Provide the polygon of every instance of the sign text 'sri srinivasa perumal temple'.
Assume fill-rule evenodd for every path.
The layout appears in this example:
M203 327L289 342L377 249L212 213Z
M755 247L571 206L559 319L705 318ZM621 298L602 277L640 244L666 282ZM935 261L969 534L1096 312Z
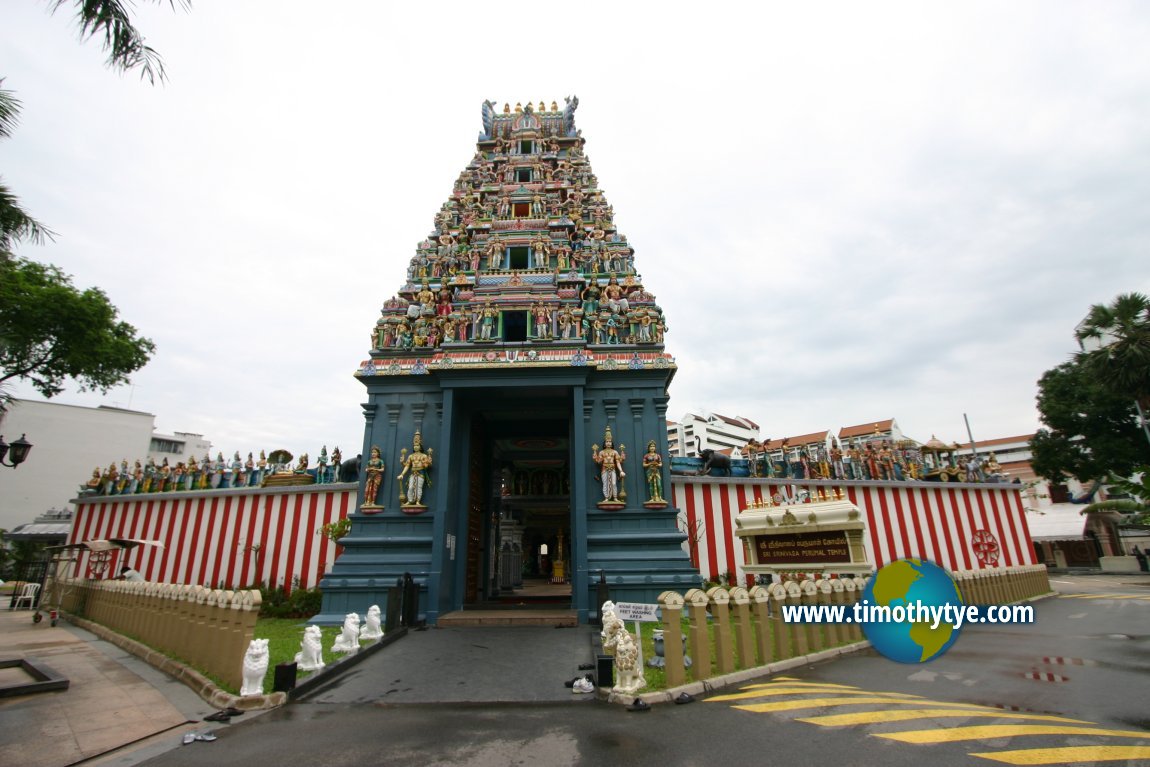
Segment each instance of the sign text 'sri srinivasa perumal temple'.
M485 101L476 151L408 263L398 293L386 301L371 335L373 349L356 374L367 388L361 499L341 556L323 583L322 622L336 622L367 604L386 604L387 591L406 571L421 585L420 608L430 623L453 611L540 599L568 604L584 622L598 607L593 596L602 574L615 601L653 602L664 589L683 590L698 584L670 503L665 417L674 360L664 352L665 317L637 270L635 251L614 224L614 216L584 151L584 140L573 121L578 99L568 99L562 109L556 104L497 109Z

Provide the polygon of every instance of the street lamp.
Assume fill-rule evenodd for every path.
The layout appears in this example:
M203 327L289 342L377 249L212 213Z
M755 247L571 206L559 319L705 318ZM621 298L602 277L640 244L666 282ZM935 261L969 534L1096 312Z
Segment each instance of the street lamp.
M26 433L21 438L10 444L4 442L2 434L0 437L0 464L14 468L25 461L33 445L26 440ZM9 455L10 450L11 463L4 462L4 458Z

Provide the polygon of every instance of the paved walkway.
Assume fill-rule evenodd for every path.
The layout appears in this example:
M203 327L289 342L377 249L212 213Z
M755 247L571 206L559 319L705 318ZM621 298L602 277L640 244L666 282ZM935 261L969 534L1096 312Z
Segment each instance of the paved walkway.
M112 645L62 621L53 628L47 618L35 625L30 610L0 611L0 659L36 658L71 681L68 690L0 698L0 764L24 767L65 767L81 761L93 765L133 764L180 743L183 733L204 726L200 719L214 710L185 686ZM12 684L25 675L22 671L7 668L0 679L0 684Z
M71 681L68 690L0 698L0 765L26 767L65 767L82 762L87 767L130 767L179 746L185 732L220 729L201 720L215 710L184 685L111 644L63 621L53 628L47 620L34 625L30 610L0 610L0 659L35 658ZM594 627L497 627L432 629L413 632L335 678L306 698L310 704L373 703L388 705L448 703L537 702L580 702L594 699L594 695L575 695L563 683L588 672L578 667L593 662L598 635ZM0 684L10 684L23 676L22 670L0 670ZM249 712L243 719L255 718L260 712Z
M306 698L307 703L380 703L387 704L553 702L594 699L595 695L575 695L564 683L589 672L578 667L593 662L598 638L597 628L584 625L575 627L487 626L480 628L434 628L413 632L368 658Z

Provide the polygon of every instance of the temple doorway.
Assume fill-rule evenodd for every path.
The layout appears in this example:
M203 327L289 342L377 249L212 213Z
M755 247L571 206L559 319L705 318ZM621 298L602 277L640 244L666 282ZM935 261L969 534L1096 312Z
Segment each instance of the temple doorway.
M469 482L467 576L463 602L464 609L571 608L571 592L571 405L569 392L560 388L523 392L485 392L469 397L471 433Z

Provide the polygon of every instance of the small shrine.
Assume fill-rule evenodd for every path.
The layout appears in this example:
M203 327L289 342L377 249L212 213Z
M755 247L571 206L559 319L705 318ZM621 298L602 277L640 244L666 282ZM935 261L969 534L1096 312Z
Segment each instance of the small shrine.
M652 602L662 590L698 585L671 507L663 493L669 479L665 415L674 360L665 350L666 319L589 161L585 139L575 123L577 97L554 103L481 104L481 129L473 153L399 274L398 288L385 300L370 329L368 355L354 373L366 388L363 490L342 555L323 584L324 603L319 622L333 622L365 601L383 603L396 578L410 572L421 586L426 617L526 594L532 584L565 585L581 621L599 612L592 600L600 576L610 582L614 599Z
M735 535L743 540L746 565L743 570L749 574L767 574L800 573L866 575L874 569L867 558L863 538L865 527L859 508L840 492L817 490L812 493L805 491L755 502L737 515Z

